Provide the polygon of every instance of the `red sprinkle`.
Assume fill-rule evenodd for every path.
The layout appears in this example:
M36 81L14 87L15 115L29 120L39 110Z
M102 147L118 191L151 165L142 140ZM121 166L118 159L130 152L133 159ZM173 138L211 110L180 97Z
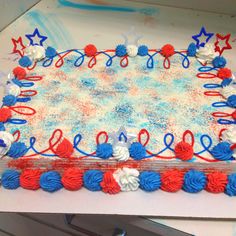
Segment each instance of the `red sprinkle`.
M97 50L96 46L92 44L89 44L85 46L84 51L86 56L91 57L96 55L97 51Z
M171 44L168 44L164 45L161 49L161 54L165 57L167 58L171 56L175 53L174 48Z
M234 120L236 120L236 109L231 115Z
M83 173L80 169L76 168L68 168L70 169L66 169L63 174L61 180L64 187L68 190L69 190L73 191L78 190L82 187L83 183Z
M9 118L10 119L12 117L12 113L10 109L5 107L1 108L0 109L0 122L7 122Z
M63 158L70 158L73 153L74 149L72 144L68 139L64 138L62 142L56 147L55 153L58 157Z
M114 178L112 173L111 171L104 173L103 179L101 183L102 191L106 193L113 194L119 193L121 190L119 185Z
M14 68L13 70L13 74L20 80L21 80L25 79L26 75L26 70L24 68L17 66L19 67Z
M182 188L183 183L184 179L184 173L178 170L166 170L168 171L164 171L161 175L161 189L168 192L176 192Z
M23 170L20 176L20 183L21 187L25 188L26 189L32 190L36 190L40 188L40 183L39 185L40 177L40 176L42 172L40 169L27 169Z
M232 77L232 73L230 69L226 68L220 68L217 73L217 76L222 79L231 78Z
M227 179L227 175L225 173L219 172L214 172L207 175L207 184L205 188L208 192L215 193L219 193L224 192L226 186L228 181Z
M176 155L176 158L178 158L184 161L190 160L193 156L194 150L193 152L193 148L189 143L182 141L180 142L176 145L174 150Z

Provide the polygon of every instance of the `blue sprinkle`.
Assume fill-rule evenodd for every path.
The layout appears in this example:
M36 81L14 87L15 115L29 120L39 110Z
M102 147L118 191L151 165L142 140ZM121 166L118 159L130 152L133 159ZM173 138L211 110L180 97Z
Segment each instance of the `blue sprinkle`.
M225 67L226 63L226 59L224 57L220 56L216 56L213 60L212 63L215 68L221 68Z
M7 146L3 139L0 139L0 147L6 147Z
M138 142L133 142L135 143L132 143L129 149L130 155L133 159L138 160L144 159L146 154L146 149L142 144Z
M48 46L45 53L46 57L47 57L51 59L57 55L57 54L56 50L52 47L49 46L49 48Z
M4 106L11 106L15 105L17 101L17 97L16 97L13 95L8 95L4 96L2 101Z
M138 55L141 56L146 56L148 53L148 47L146 45L142 45L138 47Z
M7 154L9 156L15 159L23 156L27 153L28 149L26 145L22 142L14 142L11 146Z
M127 54L127 50L125 45L120 45L122 44L118 45L117 44L116 51L116 56L121 57L126 55Z
M2 122L0 122L0 131L5 131L4 123Z
M232 173L234 174L230 174L228 177L228 182L226 186L225 193L230 196L236 196L236 173Z
M223 161L230 160L232 159L233 152L234 151L230 149L230 147L231 145L227 142L222 142L218 143L216 146L214 146L211 152L215 159Z
M228 106L233 107L231 108L236 108L236 95L232 95L228 97L227 102Z
M115 111L119 117L123 118L121 119L126 118L126 119L129 118L132 114L134 109L133 109L132 105L128 104L130 103L126 103L124 104L120 104L115 107Z
M221 85L222 87L226 87L226 86L230 85L233 80L231 78L227 78L223 80L222 79Z
M28 56L22 56L24 57L20 58L19 63L20 66L24 67L28 67L32 65L32 62Z
M187 55L191 57L192 57L196 55L197 49L196 45L194 43L190 43L187 50Z
M2 175L1 182L2 186L7 189L17 189L20 185L19 176L20 178L20 173L18 171L14 170L7 170L5 171L4 171Z
M99 170L89 170L84 173L83 180L85 188L86 188L91 191L99 191L101 190L101 186L100 183L102 182L103 178L103 172Z
M150 192L154 191L159 189L161 185L161 179L160 174L152 171L143 171L139 176L140 184L140 188L145 191Z
M103 159L107 159L112 156L113 152L113 149L111 144L109 143L105 143L97 145L96 153L98 157L102 158Z
M61 178L60 174L56 171L50 171L43 173L40 177L40 187L45 191L50 192L54 192L61 189L63 186L61 182Z
M196 193L202 191L205 187L207 181L206 176L203 172L196 170L189 170L189 171L185 173L184 178L183 190L190 193Z

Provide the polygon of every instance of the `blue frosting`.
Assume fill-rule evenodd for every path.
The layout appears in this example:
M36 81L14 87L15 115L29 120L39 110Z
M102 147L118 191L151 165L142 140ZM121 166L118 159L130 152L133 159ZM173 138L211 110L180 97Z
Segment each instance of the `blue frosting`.
M225 193L230 196L236 196L236 173L232 173L234 174L230 174L228 177L228 182L226 186Z
M0 139L0 147L6 147L7 146L3 139Z
M4 123L2 122L0 122L0 131L5 131Z
M212 63L215 68L221 68L225 67L226 63L226 59L224 57L220 56L216 56L213 60Z
M61 178L60 174L56 171L50 171L43 173L40 177L40 187L45 191L50 192L54 192L61 189L63 186L61 182Z
M52 47L49 46L49 48L48 46L45 53L46 57L50 58L50 59L56 56L57 54L56 50Z
M160 174L152 171L143 171L139 176L140 184L140 188L145 191L151 192L159 189L161 185L161 179Z
M103 178L103 172L99 170L89 170L85 172L83 177L84 187L91 191L99 191L101 190L101 186L100 183L102 182Z
M233 80L231 78L227 78L223 80L222 79L221 85L222 87L226 87L226 86L230 85Z
M141 56L146 56L148 53L148 47L146 45L142 45L138 47L138 55Z
M102 158L103 159L107 159L112 156L113 152L113 149L111 144L109 143L105 143L97 145L96 153L98 157Z
M234 151L230 149L230 147L231 145L227 142L221 142L219 143L215 146L213 148L211 152L215 159L221 160L224 161L232 159L233 152Z
M28 67L32 65L32 62L28 56L22 56L24 57L20 58L19 63L20 66L24 67Z
M138 142L133 142L135 143L132 143L129 149L130 155L133 159L138 160L144 159L146 154L146 149L142 144Z
M187 50L187 55L192 57L196 55L197 49L196 45L194 43L190 43Z
M12 144L7 154L9 156L15 159L23 156L27 153L28 149L26 145L22 142L16 142L12 143Z
M228 106L233 107L231 108L236 108L236 95L232 95L228 97L227 102Z
M16 97L13 95L8 95L4 96L2 101L4 106L14 106L15 105L17 101L17 97Z
M121 57L126 55L127 54L127 50L125 45L120 45L122 44L118 45L117 44L116 50L115 54L116 52L116 56Z
M16 78L12 79L12 82L19 86L20 87L22 87L22 83L17 79Z
M196 170L189 170L189 171L185 173L184 177L183 190L190 193L196 193L202 191L205 187L207 180L206 176L203 172Z
M14 170L7 170L5 171L4 171L2 175L1 182L2 186L7 189L17 189L20 185L19 176L20 178L20 173L18 171Z

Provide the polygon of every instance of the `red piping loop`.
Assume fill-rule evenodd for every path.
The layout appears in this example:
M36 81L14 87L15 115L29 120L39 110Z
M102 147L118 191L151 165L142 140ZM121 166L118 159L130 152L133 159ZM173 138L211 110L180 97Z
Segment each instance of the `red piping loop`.
M63 134L63 133L61 129L55 129L53 133L49 140L49 150L50 150L55 154L56 154L56 150L52 149L62 140ZM53 140L56 138L56 141L55 139L55 143L53 143ZM59 134L59 136L57 138L56 137L57 134Z
M91 68L89 69L93 68L94 64L95 66L97 62L96 55L94 56L89 60L88 64L88 68Z
M206 91L205 90L204 95L209 96L221 96L222 97L221 93L217 91Z
M189 135L190 135L191 139L190 141L190 144L193 148L194 144L194 137L193 133L189 130L186 130L183 134L182 140L185 142L189 143L189 142L186 141L186 136Z
M22 90L20 94L20 96L27 97L31 97L37 95L37 91L35 90Z
M170 63L171 65L169 57L165 57L164 61L163 62L163 66L165 69L169 69L170 67Z
M222 138L222 136L223 132L227 130L226 128L222 129L221 129L218 136L219 140L219 142Z
M19 140L21 135L20 130L16 130L13 134L14 138L16 135L16 137L14 142L17 142Z
M148 131L146 129L142 129L142 131L141 129L138 135L138 139L139 143L140 143L144 146L146 146L148 143L150 139L150 135ZM142 143L142 135L145 135L146 140L144 141L146 142Z
M197 74L197 77L203 79L210 79L217 78L217 75L213 74L214 73L205 72L201 72Z
M26 106L12 106L8 108L15 112L22 115L28 115L28 116L36 114L36 110L30 107ZM26 111L21 111L23 109L27 111L25 112Z
M29 67L26 68L29 70L29 71L34 69L36 67L37 63L38 62L34 62L33 66Z
M124 68L127 67L129 63L128 59L128 55L124 56L120 61L120 66Z
M100 144L100 137L103 135L105 135L105 139L104 143L107 143L108 141L108 137L109 139L107 132L103 131L102 131L98 133L96 137L96 143L97 145Z
M222 112L215 112L211 113L213 117L229 117L233 115L228 113Z
M64 63L64 59L67 55L73 51L75 51L73 49L68 51L62 56L59 54L57 54L58 58L58 59L55 64L55 65L57 68L61 67Z
M38 81L42 80L43 77L41 76L29 76L27 77L23 80L32 81Z

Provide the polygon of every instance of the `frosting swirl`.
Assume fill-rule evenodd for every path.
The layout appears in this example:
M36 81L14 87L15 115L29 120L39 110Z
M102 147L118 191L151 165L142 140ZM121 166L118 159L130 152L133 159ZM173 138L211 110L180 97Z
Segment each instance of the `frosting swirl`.
M0 157L2 157L7 153L11 146L14 141L14 139L13 135L9 133L6 131L0 131L0 140L2 140L2 143L6 145L1 145L0 148Z
M121 189L119 185L114 178L112 172L110 171L105 173L104 173L102 182L101 183L102 191L106 193L113 194L119 193Z
M127 161L129 158L129 151L127 147L123 146L118 146L118 145L114 147L113 150L113 155L114 159L116 159L118 161Z
M232 173L234 174L230 174L228 177L228 182L226 186L225 193L230 196L236 196L236 173Z
M70 169L66 169L63 174L61 180L63 185L67 190L71 190L72 191L77 190L81 188L83 184L83 174L81 170L77 168L68 168Z
M12 95L16 97L20 95L21 91L20 87L17 85L13 83L8 83L10 84L7 84L6 88L7 94Z
M221 142L219 143L215 146L213 148L211 152L215 159L223 161L230 160L232 158L233 152L230 147L231 145L227 142Z
M232 144L235 144L236 142L236 127L232 126L230 127L222 133L221 139L226 142L228 142Z
M129 57L133 57L137 56L138 52L138 47L135 45L129 45L125 48L127 49L127 53Z
M28 56L31 60L35 61L39 61L45 58L45 50L43 46L37 45L31 45L24 50L26 56Z
M228 181L227 180L227 175L225 173L219 172L214 172L207 175L207 184L205 189L210 192L215 193L219 193L224 192L226 185Z
M24 169L20 176L20 183L21 187L25 188L26 189L32 190L36 190L40 188L39 180L40 180L41 171L38 169L26 169L25 171Z
M204 47L201 47L201 48L197 50L196 56L199 61L204 64L207 63L212 63L212 61L217 55L216 51L215 53L215 48L213 44L206 43Z

